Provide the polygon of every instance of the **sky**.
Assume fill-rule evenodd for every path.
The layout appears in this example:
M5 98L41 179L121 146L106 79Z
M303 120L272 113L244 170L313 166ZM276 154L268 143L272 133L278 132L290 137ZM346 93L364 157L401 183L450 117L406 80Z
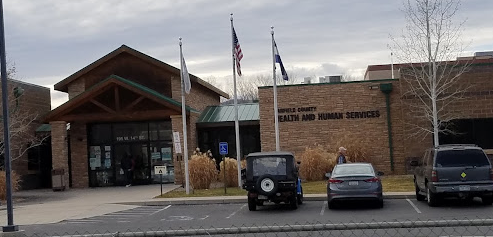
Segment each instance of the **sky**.
M230 13L234 14L234 25L244 56L240 63L244 77L272 74L272 53L270 27L274 25L275 39L286 70L299 78L346 74L362 79L368 64L390 64L390 35L399 36L407 23L402 12L403 2L399 0L303 0L287 0L277 1L255 0L242 1L228 0L82 0L76 1L58 0L3 0L7 59L17 70L16 79L52 88L58 82L124 44L178 68L179 66L179 51L178 38L183 37L183 53L190 73L205 79L214 78L213 83L228 92L232 86L231 31ZM464 22L463 40L468 44L464 57L479 51L493 51L493 0L463 0L456 19ZM65 93L52 91L52 109L68 100Z

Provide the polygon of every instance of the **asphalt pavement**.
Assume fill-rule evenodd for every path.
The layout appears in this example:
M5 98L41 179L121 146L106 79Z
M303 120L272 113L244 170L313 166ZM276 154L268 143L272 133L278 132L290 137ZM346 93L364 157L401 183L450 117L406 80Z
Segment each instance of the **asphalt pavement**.
M335 210L328 209L326 201L316 201L306 202L296 210L292 210L282 205L267 205L259 208L254 213L248 210L247 204L243 203L196 205L140 206L129 209L92 217L67 220L53 224L31 225L21 226L26 235L39 235L86 234L116 232L141 231L220 227L261 226L278 226L324 223L360 223L406 221L493 219L493 206L483 206L479 199L469 202L457 200L445 200L440 207L429 208L426 203L410 199L386 199L382 209L377 208L371 203L345 203ZM493 232L493 228L487 228L485 232ZM454 232L449 235L461 235ZM456 231L462 228L451 228Z

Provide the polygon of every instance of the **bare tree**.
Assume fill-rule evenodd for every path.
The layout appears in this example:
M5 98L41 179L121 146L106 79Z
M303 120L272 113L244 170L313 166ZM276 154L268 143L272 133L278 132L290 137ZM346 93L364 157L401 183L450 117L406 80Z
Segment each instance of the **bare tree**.
M401 37L397 39L392 37L393 45L392 47L397 59L404 64L400 68L403 100L409 107L409 111L414 118L410 124L413 130L412 135L424 137L429 134L433 134L434 144L439 145L439 134L454 132L447 126L449 122L457 118L457 114L452 113L447 108L461 99L468 88L466 83L460 83L462 75L467 69L471 62L463 60L455 60L464 50L464 45L461 40L462 27L464 22L457 23L453 20L461 3L457 0L407 0L403 10L407 21L407 25Z
M23 93L23 89L19 86L11 87L9 84L9 89L11 89L8 96L9 118L11 159L15 160L21 157L30 149L41 145L50 135L36 135L35 130L37 125L37 121L40 115L35 112L28 110L22 105ZM0 126L0 156L4 156L5 150L3 139L4 133L3 126ZM11 67L8 71L8 76L9 82L12 82L12 78L14 77L16 72L15 67ZM0 169L4 168L2 162ZM3 117L0 117L0 121L3 121Z
M272 75L264 74L259 74L252 76L248 77L244 77L238 80L237 81L237 90L238 98L247 101L253 101L258 100L258 87L269 86L273 86L274 82L273 81ZM295 84L299 83L298 77L293 73L288 73L288 81L283 80L282 76L276 74L276 82L278 86Z

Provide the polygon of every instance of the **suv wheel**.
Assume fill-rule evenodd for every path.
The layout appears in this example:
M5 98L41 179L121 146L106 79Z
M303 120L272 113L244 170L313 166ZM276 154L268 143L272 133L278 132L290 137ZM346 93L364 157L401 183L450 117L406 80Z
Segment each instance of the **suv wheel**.
M248 198L248 205L249 211L256 211L256 207L257 207L256 199L254 198Z
M420 190L417 184L415 182L415 193L417 201L424 201L426 197L420 193Z
M483 196L482 199L482 203L485 205L492 205L493 203L493 195L489 195L487 196Z
M269 175L263 175L257 180L257 184L256 186L260 194L267 196L269 196L276 193L277 191L278 185L277 181L273 176Z
M434 207L438 205L437 195L431 191L429 187L425 187L427 188L427 202L429 206Z

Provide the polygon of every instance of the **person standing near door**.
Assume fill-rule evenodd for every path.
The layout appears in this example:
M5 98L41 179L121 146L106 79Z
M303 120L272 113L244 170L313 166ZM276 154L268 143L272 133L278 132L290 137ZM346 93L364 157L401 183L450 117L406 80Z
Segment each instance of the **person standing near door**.
M128 154L124 156L121 162L121 168L123 169L125 178L126 187L130 187L132 183L133 179L133 172L135 165L135 163L133 157L129 154Z

